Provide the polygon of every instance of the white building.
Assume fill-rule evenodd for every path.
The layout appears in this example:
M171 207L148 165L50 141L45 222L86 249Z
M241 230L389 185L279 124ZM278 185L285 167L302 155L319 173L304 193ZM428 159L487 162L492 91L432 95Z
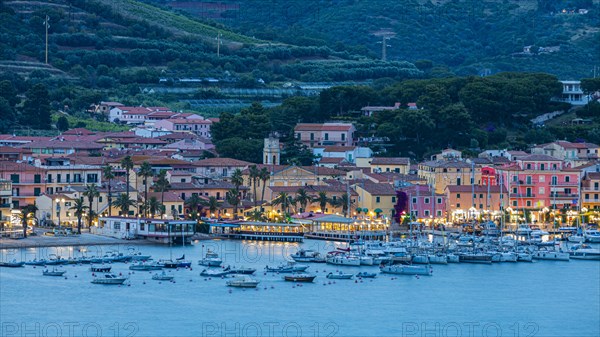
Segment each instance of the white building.
M182 242L183 239L187 243L191 242L191 236L194 236L196 221L160 219L125 217L101 217L97 227L93 227L91 231L94 234L103 235L123 239L146 239L156 243Z

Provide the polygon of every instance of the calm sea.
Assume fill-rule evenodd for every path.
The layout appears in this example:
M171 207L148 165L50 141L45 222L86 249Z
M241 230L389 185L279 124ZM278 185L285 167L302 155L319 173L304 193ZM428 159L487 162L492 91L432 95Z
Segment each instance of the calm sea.
M312 263L308 271L318 275L314 283L299 285L283 281L280 275L263 273L265 265L277 265L301 247L327 252L340 243L308 240L302 244L225 241L196 242L193 246L180 247L144 246L104 246L86 247L88 255L101 255L111 250L125 253L135 249L156 259L183 256L193 261L192 270L172 270L176 283L152 281L152 272L136 272L130 275L130 286L107 286L90 284L92 277L87 265L64 266L66 278L42 276L43 267L0 268L0 336L432 336L600 336L600 261L509 263L486 265L455 264L434 267L433 277L395 276L379 275L375 280L339 280L332 282L324 277L330 271L342 270L346 272L378 271L378 267L343 267ZM258 268L256 278L261 281L257 291L227 288L224 279L208 279L198 275L203 268L196 263L209 248L224 257L225 264ZM17 249L0 251L0 260L47 258L52 254L68 257L82 255L79 247ZM128 264L112 264L114 273L129 274Z

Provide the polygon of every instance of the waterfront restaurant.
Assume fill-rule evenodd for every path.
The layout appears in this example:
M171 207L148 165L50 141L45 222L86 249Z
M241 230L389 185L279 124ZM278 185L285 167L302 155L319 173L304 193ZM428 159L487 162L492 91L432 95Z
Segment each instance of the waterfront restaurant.
M316 239L337 240L347 241L360 239L365 240L385 240L389 226L388 220L382 219L356 219L330 214L321 215L316 214L309 218L297 219L296 222L306 224L310 224L310 230L304 237Z
M169 242L178 243L191 243L191 238L195 233L196 221L144 218L124 217L112 216L114 217L101 217L97 226L92 228L91 232L94 234L104 235L122 239L144 239L151 240L152 242L169 244Z
M235 239L248 240L271 241L299 242L303 241L304 234L307 228L303 225L298 223L259 222L251 221L243 221L235 223L211 223L211 233L225 237Z

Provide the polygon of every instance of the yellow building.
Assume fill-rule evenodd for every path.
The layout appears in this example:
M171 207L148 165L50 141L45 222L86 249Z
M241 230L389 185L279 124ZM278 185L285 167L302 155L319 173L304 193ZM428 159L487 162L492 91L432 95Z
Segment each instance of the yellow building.
M163 201L165 208L165 213L164 215L168 218L177 218L184 215L184 201L178 194L174 192L166 191L164 194L164 200L161 196L161 192L148 192L148 199L155 197L159 202Z
M379 173L390 172L404 174L408 174L410 170L410 159L402 157L377 157L369 159L369 167L372 173Z
M12 206L12 182L8 180L0 180L0 224L6 223L10 221Z
M355 190L358 196L357 208L353 210L353 215L360 216L361 214L373 217L379 215L388 218L392 218L395 213L394 206L396 203L396 190L392 184L384 183L379 183L366 182L354 185Z
M434 161L428 161L419 164L418 173L419 177L426 180L427 185L434 186L436 194L444 194L447 186L452 185L458 185L456 186L466 185L470 186L473 180L476 185L481 185L481 168L461 160L436 160Z

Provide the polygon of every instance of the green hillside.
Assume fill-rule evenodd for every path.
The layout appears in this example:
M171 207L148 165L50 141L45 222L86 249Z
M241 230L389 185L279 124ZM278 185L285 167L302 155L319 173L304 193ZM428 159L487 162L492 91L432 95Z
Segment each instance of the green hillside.
M336 50L362 54L374 58L381 58L383 36L387 36L387 59L407 61L428 60L449 66L458 75L471 75L488 74L503 71L531 71L552 73L564 79L576 79L593 76L592 70L600 58L600 0L463 0L459 1L435 0L315 0L295 1L225 0L219 1L220 8L212 2L188 0L184 1L145 0L189 12L195 16L226 24L247 35L299 45L329 46ZM525 46L532 46L531 53L524 52Z

